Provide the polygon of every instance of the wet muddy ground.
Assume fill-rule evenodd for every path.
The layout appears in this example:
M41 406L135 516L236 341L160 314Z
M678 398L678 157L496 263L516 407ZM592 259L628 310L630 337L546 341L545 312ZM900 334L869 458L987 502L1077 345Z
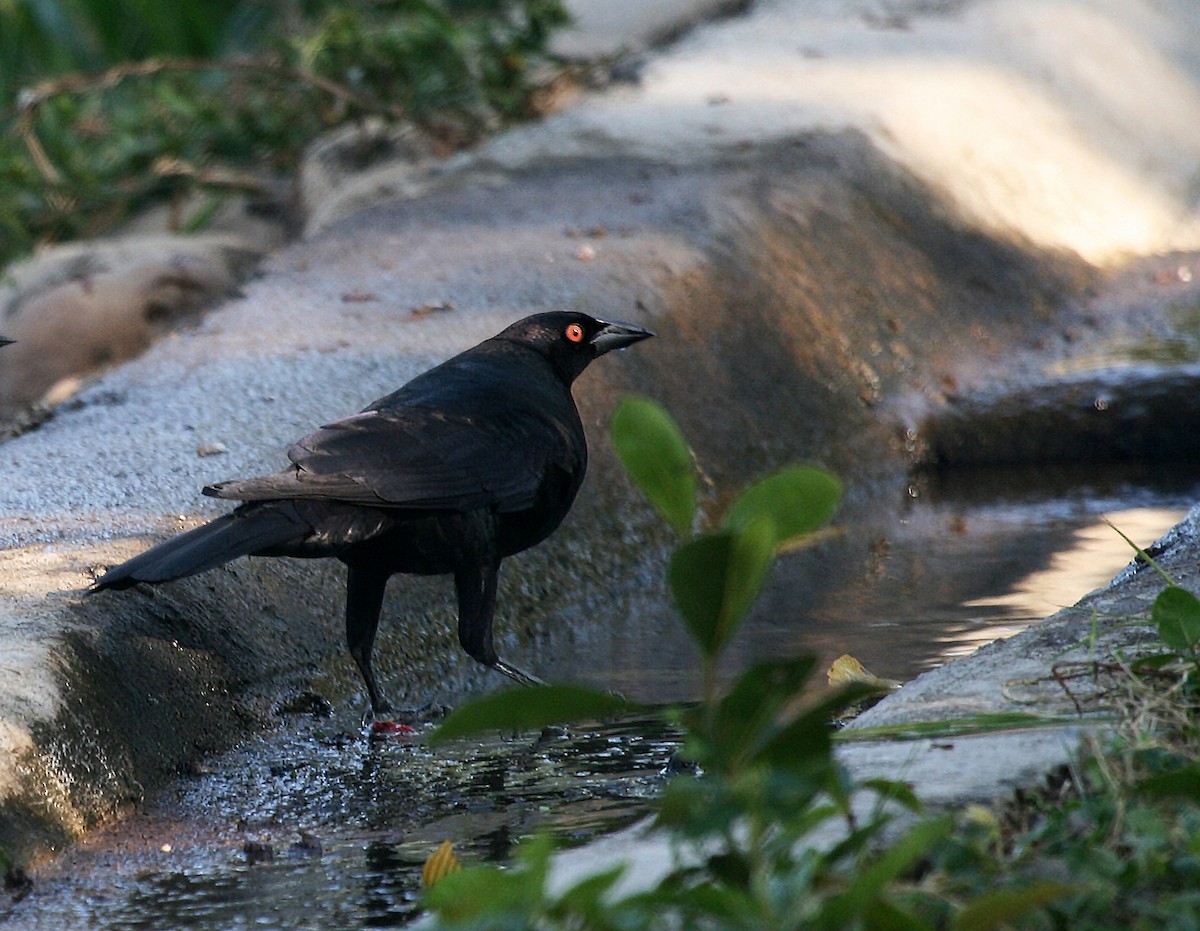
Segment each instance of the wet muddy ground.
M675 743L659 724L639 720L593 729L507 735L430 750L421 734L380 744L365 740L353 701L328 706L315 698L310 709L282 716L277 727L181 778L122 821L34 871L31 890L0 913L7 927L24 929L355 928L403 925L419 914L419 867L441 840L451 839L463 860L505 862L517 839L548 828L565 844L581 844L642 818L662 782ZM1200 494L1195 474L1176 469L1129 467L1103 470L972 470L915 481L895 491L903 503L873 527L869 521L815 553L786 558L730 656L732 666L778 652L816 651L826 661L849 651L880 675L905 679L989 640L1010 634L1107 581L1130 558L1127 546L1104 521L1109 520L1144 545L1170 527ZM680 638L661 635L671 619L647 617L648 641L629 643L618 670L611 660L597 664L593 679L611 678L642 701L689 698L695 688L691 654ZM827 583L813 586L814 571Z
M36 928L336 928L392 926L407 923L418 911L419 873L426 856L447 837L465 861L506 861L517 839L547 827L566 845L580 844L639 819L660 784L675 742L656 722L633 720L595 730L557 730L429 749L421 737L370 742L361 736L356 713L325 717L288 716L276 730L216 759L159 795L142 813L97 835L39 873L32 893L7 914L12 926Z

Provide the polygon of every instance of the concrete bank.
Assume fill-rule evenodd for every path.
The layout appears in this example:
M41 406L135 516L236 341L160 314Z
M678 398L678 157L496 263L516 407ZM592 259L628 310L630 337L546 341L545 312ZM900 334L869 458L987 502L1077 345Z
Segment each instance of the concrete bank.
M706 28L648 63L640 86L619 88L449 162L398 166L343 190L307 240L272 256L241 297L83 391L38 430L0 447L0 848L19 861L62 844L207 752L228 745L267 717L280 700L322 683L332 700L355 701L353 671L341 645L341 574L336 566L250 560L155 591L81 598L95 570L220 510L197 492L204 483L279 468L287 444L317 424L358 409L435 362L535 310L570 307L650 325L661 339L589 370L577 388L595 459L575 513L551 543L511 563L501 585L501 650L546 676L612 680L639 604L657 598L661 530L615 467L603 431L616 395L630 389L658 396L679 418L713 480L714 500L754 475L796 458L822 462L844 474L852 490L843 521L886 506L922 448L924 426L954 398L1004 375L1020 383L1129 331L1127 300L1103 301L1114 255L1192 244L1192 219L1164 206L1180 185L1179 164L1139 161L1140 147L1093 114L1094 94L1081 109L1092 155L1121 139L1133 148L1108 166L1128 183L1104 191L1142 233L1085 241L1069 231L1113 229L1072 183L1041 213L983 213L947 165L919 160L892 137L903 120L816 108L811 94L819 70L863 54L898 56L881 78L927 64L951 47L986 74L1012 66L1027 79L1055 55L991 59L990 26L1045 7L982 2L910 18L902 30L807 4L776 2ZM406 580L389 594L381 660L400 700L449 700L494 684L454 646L448 583ZM1102 13L1156 58L1164 113L1138 139L1200 123L1175 118L1199 97L1166 27L1196 14L1188 7L1108 4ZM1179 277L1156 289L1137 332L1169 333L1195 286ZM1079 165L1059 151L1013 146L1014 166L1054 163L1071 182ZM995 201L1006 209L1037 202L1035 184ZM980 158L994 152L974 126L960 125ZM1064 109L1077 87L1046 83ZM767 63L791 80L770 84ZM968 158L962 170L989 174Z

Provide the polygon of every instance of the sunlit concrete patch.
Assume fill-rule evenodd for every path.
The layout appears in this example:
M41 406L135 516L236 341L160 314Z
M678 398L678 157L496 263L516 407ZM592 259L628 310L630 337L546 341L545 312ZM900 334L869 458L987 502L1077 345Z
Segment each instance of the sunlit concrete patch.
M978 0L962 3L873 5L777 0L756 4L748 15L698 29L643 68L637 86L616 87L539 125L500 137L478 151L436 166L399 166L381 171L368 183L385 196L405 197L459 174L485 183L488 171L606 150L676 162L720 158L725 151L817 129L859 129L980 228L1052 249L1068 249L1097 264L1200 244L1193 177L1200 154L1200 48L1177 37L1200 33L1200 8L1188 0L1152 3L1147 0ZM336 196L319 207L310 229L321 227L346 212Z
M1175 40L1200 28L1200 10L1188 3L1155 4L1126 0L1105 3L992 1L952 5L938 15L893 4L894 19L873 18L862 8L848 14L844 5L779 2L763 4L740 22L702 31L645 71L642 88L565 118L664 152L683 143L706 150L801 128L857 126L985 229L1015 233L1045 247L1072 249L1095 263L1194 245L1199 241L1192 181L1200 146L1200 53Z

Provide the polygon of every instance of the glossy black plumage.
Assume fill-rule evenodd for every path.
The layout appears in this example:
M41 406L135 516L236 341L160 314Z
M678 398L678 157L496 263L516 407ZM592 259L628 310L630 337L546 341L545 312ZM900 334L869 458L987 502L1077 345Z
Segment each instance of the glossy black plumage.
M514 324L496 336L426 372L359 413L322 427L289 448L290 467L273 475L225 482L204 488L204 494L244 502L232 512L159 545L113 569L96 581L92 591L166 581L202 572L243 555L334 557L347 564L347 641L378 715L390 710L371 672L371 654L386 582L393 573L454 574L459 604L459 640L473 658L524 683L537 680L500 660L493 649L491 628L500 560L544 540L564 519L583 480L587 459L585 436L570 389L575 378L599 355L653 335L640 327L598 320L579 312L537 314Z

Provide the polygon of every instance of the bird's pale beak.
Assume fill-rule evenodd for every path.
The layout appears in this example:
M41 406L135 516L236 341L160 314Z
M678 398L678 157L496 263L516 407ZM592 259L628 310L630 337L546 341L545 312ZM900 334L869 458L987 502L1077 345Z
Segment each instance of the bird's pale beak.
M590 342L598 356L613 350L623 348L637 342L655 336L653 332L639 326L621 322L599 321L604 325L593 337Z

